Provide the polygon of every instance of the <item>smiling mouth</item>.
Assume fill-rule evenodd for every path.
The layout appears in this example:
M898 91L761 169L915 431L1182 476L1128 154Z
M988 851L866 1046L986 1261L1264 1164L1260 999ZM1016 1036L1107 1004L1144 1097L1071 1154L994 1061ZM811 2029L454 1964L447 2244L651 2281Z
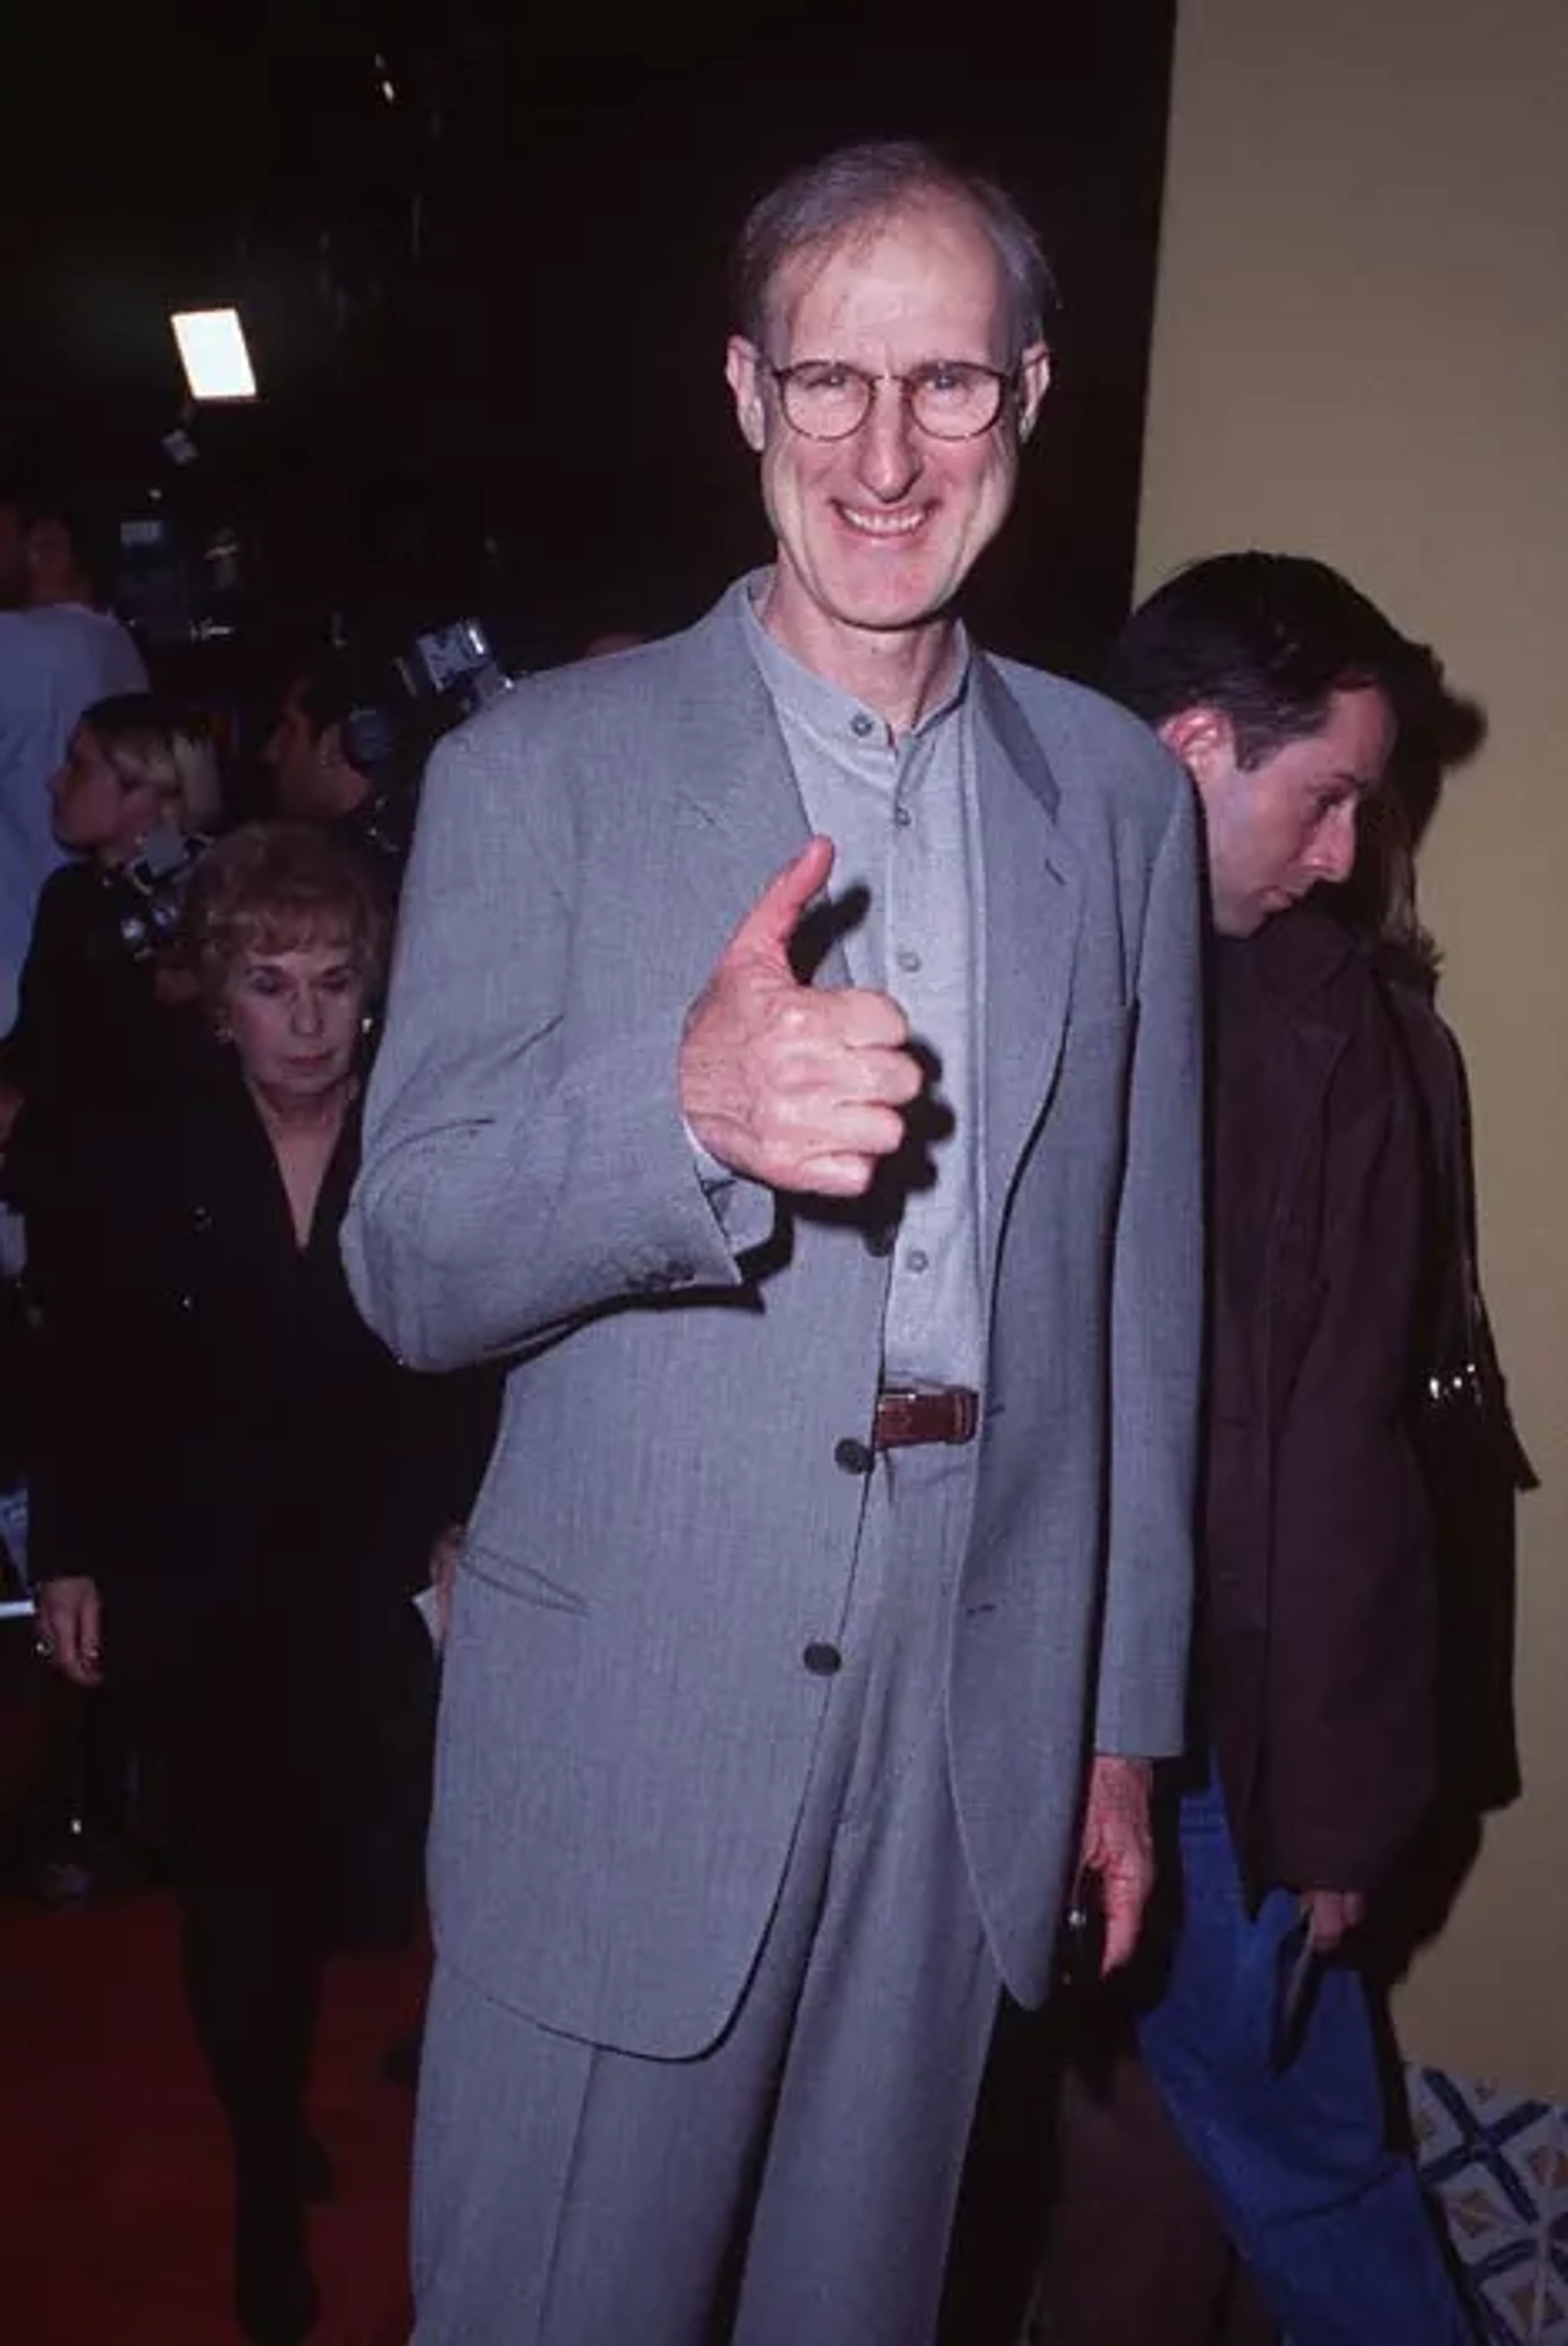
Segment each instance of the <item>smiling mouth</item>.
M930 507L883 514L852 506L836 500L836 509L841 519L857 533L868 537L884 540L908 537L920 529L928 518Z

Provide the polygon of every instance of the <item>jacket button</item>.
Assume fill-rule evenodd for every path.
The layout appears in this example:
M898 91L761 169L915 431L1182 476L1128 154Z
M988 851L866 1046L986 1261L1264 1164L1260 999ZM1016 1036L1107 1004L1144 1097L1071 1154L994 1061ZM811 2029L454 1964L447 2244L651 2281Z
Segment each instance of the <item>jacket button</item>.
M835 1646L828 1642L813 1641L805 1647L802 1656L803 1665L809 1674L823 1677L830 1677L839 1671L842 1664L842 1656Z
M870 1473L872 1463L872 1453L865 1443L853 1437L843 1437L836 1443L833 1454L835 1463L848 1474L862 1475Z

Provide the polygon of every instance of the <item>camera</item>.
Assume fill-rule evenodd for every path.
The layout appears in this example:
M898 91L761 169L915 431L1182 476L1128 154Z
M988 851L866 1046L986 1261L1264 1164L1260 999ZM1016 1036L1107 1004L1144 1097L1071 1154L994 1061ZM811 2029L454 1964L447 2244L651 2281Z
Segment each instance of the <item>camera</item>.
M506 687L510 679L500 668L487 632L480 619L470 615L416 635L397 665L415 695L453 693L462 715L466 716Z
M345 746L353 762L368 769L386 760L388 747L413 734L423 748L508 688L512 679L501 668L481 619L467 616L415 634L386 664L384 675L388 691L350 709L345 721Z
M423 773L429 753L444 733L511 687L512 676L503 668L482 620L465 616L399 638L382 634L378 640L338 629L328 658L311 675L300 698L316 726L336 725L345 760L369 784L368 797L343 820L347 831L382 862L396 887L412 840Z
M137 962L146 962L174 941L179 927L186 892L192 871L211 840L202 833L182 833L168 824L150 832L136 859L117 868L108 882L111 917L117 942Z
M477 617L467 616L417 633L389 656L340 638L332 656L342 676L341 726L344 752L352 765L383 787L413 780L429 750L443 734L507 688L513 680L500 664L484 624ZM334 690L330 674L324 680L329 697Z

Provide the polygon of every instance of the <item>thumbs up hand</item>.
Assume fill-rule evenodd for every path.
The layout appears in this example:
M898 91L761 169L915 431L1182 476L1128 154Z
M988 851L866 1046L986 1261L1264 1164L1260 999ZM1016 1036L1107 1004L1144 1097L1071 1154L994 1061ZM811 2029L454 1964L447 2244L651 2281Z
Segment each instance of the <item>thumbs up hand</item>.
M901 1110L922 1090L923 1072L908 1047L908 1024L897 1003L884 993L863 988L818 989L797 979L788 954L798 923L830 873L835 854L831 841L818 836L772 880L735 932L687 1019L677 1064L680 1104L687 1124L705 1150L735 1171L775 1188L837 1197L858 1197L870 1187L880 1159L897 1151L905 1137Z

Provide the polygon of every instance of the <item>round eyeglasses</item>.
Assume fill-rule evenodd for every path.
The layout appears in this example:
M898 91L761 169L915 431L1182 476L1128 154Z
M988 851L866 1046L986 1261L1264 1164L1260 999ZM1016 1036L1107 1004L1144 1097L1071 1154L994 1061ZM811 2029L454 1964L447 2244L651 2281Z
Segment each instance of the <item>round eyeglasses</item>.
M921 433L938 440L959 441L979 436L994 426L1019 382L1018 369L1002 371L972 362L933 361L904 373L874 374L841 361L807 360L769 369L788 423L801 435L826 442L848 438L860 427L871 412L879 382L894 383L907 412Z

